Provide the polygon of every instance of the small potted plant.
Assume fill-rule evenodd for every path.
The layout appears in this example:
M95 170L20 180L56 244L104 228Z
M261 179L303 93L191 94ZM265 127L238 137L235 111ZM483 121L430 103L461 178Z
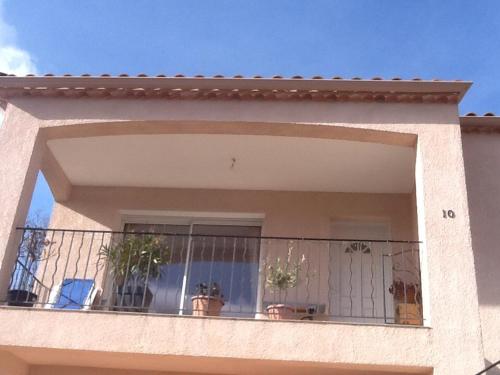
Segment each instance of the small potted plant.
M161 266L168 263L170 251L159 235L145 234L125 234L122 240L112 245L106 245L102 247L101 253L107 260L113 276L114 282L116 288L115 293L115 308L120 310L141 311L147 311L152 300L153 296L148 287L149 280L158 277L161 271Z
M412 282L406 282L401 280L397 280L392 283L388 291L394 296L394 301L396 302L395 309L395 322L399 324L403 324L418 325L422 324L422 317L421 304L422 300L421 296L420 285Z
M269 305L266 309L269 319L275 320L294 319L294 310L291 306L281 303L283 295L284 297L288 289L296 287L299 281L299 275L302 264L305 260L304 256L298 261L294 263L291 262L291 249L289 248L287 260L283 265L278 257L275 263L269 266L267 270L266 285L271 291L273 293L278 295L278 303Z
M420 288L419 284L411 282L407 282L400 280L395 280L389 288L389 292L394 295L394 300L401 303L420 304L421 302L421 295Z
M219 316L222 308L224 306L224 302L220 287L217 283L213 282L209 287L206 283L201 283L197 284L196 289L195 295L191 298L192 302L193 314L195 316Z

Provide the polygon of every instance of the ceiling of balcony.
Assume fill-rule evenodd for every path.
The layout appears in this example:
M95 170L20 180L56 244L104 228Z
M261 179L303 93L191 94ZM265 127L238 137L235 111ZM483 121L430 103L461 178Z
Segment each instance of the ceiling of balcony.
M139 135L109 136L51 140L47 143L72 185L99 186L118 186L229 189L339 192L405 193L413 191L415 152L411 147L339 140L270 136L238 135L165 134L161 135Z

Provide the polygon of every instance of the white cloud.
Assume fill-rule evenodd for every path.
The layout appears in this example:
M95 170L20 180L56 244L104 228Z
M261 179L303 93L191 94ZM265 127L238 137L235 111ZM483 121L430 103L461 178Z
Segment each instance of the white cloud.
M36 66L33 58L28 51L22 49L17 46L16 35L16 31L14 27L8 24L4 13L3 0L0 0L0 72L18 75L25 75L29 73L37 74Z

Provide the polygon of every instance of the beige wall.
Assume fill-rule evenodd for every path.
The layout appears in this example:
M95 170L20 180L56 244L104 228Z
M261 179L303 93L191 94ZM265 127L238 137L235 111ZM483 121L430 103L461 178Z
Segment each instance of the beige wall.
M147 210L158 211L158 215L162 216L162 211L173 211L231 213L252 213L264 215L262 235L270 236L331 238L331 221L337 220L361 219L379 221L383 220L390 223L393 239L413 240L411 196L407 194L360 194L338 193L289 192L174 189L122 188L73 187L71 196L67 201L56 203L51 221L52 228L114 230L123 230L122 225L123 216L120 210Z
M485 356L487 363L493 363L500 359L500 340L498 336L500 329L500 280L499 276L500 260L500 135L495 133L482 134L464 133L463 139L464 156L471 221L472 241L474 252L477 285L482 327L482 335L484 343ZM492 374L500 374L500 370L495 369L488 372Z
M123 210L130 212L150 211L150 215L167 217L169 211L181 211L195 215L200 212L227 214L245 213L263 215L262 226L262 235L280 237L335 238L330 227L335 220L349 220L388 223L391 233L391 239L407 241L415 240L412 223L416 220L411 194L371 194L247 191L175 189L113 188L74 187L68 200L55 205L50 226L59 229L123 230ZM273 264L277 258L286 259L288 248L292 251L293 259L305 255L306 263L302 272L307 270L308 283L302 283L288 298L304 304L311 303L326 305L326 313L333 315L331 300L331 265L334 247L342 244L312 241L303 241L295 246L279 240L269 240L263 246L262 274L266 264ZM84 239L80 233L75 235L68 233L61 247L61 233L54 237L55 242L51 247L52 256L48 258L48 266L41 264L39 278L47 285L55 285L67 277L82 277L86 264L91 264L86 275L96 279L100 285L106 271L92 266L98 261L100 233L91 244L89 234ZM405 244L383 244L383 253L399 252ZM405 259L394 258L394 262L405 265L410 270L411 254L405 254ZM272 301L278 298L266 289L263 296L263 301ZM39 301L45 301L47 297L39 290ZM91 262L86 262L86 256L91 253ZM59 266L56 273L54 266L57 260ZM408 277L405 272L396 277ZM392 310L388 315L393 316Z

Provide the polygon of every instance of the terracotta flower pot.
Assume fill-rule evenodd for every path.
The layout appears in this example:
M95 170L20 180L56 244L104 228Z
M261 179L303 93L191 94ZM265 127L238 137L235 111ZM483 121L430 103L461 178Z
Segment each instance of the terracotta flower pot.
M399 302L410 303L417 303L417 304L421 303L421 296L420 291L416 285L412 284L406 284L402 281L398 281L393 283L393 285L389 288L389 292L393 294L395 301Z
M268 314L268 318L272 320L279 320L294 319L294 312L293 308L287 305L283 304L272 304L274 305L269 305L266 309L266 310Z
M221 298L201 295L191 297L193 310L192 315L195 316L219 316L222 308L224 306L224 302Z

